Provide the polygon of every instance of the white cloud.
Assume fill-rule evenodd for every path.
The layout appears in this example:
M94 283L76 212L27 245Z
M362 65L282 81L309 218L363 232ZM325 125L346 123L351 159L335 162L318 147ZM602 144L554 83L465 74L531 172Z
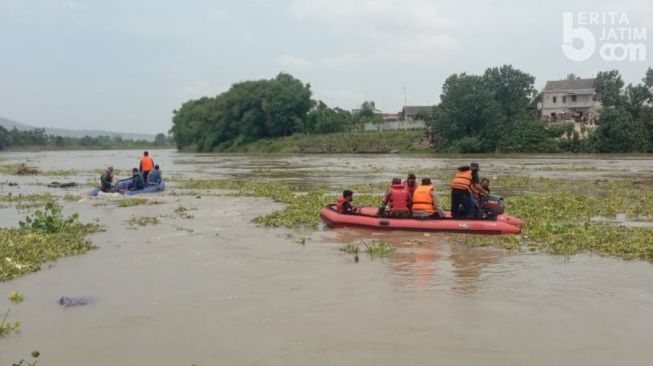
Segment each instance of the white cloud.
M196 81L191 84L184 87L177 91L176 96L177 100L186 101L192 99L196 99L207 96L211 97L222 93L228 90L228 88L217 86L209 81L201 80L200 81Z
M365 100L365 94L346 89L323 89L314 91L315 99L322 100L329 106L339 106L342 108L357 108Z
M455 35L456 23L440 15L432 1L422 0L295 0L290 7L291 16L298 21L322 24L338 36L357 38L367 45L358 53L347 53L331 56L315 62L324 66L352 66L373 63L412 63L427 62L442 54L457 47L458 41Z
M283 68L289 68L293 69L310 67L312 65L311 62L304 59L300 57L295 56L291 54L285 54L281 56L276 60L277 65Z

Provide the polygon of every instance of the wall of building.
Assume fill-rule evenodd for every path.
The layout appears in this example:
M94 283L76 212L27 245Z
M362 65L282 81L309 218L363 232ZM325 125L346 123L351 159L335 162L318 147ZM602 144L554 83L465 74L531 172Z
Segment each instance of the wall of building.
M367 123L363 125L363 131L369 132L372 131L379 131L402 130L408 130L425 129L427 124L422 120L407 120L403 121L392 121L376 123Z

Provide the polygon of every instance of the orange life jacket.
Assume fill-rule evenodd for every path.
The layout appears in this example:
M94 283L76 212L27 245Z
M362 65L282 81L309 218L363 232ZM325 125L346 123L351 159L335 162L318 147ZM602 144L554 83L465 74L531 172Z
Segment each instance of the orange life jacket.
M149 156L143 156L141 159L141 168L143 172L148 172L154 169L154 164L153 159Z
M393 184L388 192L389 196L388 202L389 206L389 212L410 212L409 205L409 192L407 188L402 184Z
M432 197L431 193L434 189L432 185L419 185L413 195L413 199L412 210L414 211L435 212L435 204Z
M463 171L457 171L450 188L455 189L466 190L471 192L472 176L472 170L467 170Z

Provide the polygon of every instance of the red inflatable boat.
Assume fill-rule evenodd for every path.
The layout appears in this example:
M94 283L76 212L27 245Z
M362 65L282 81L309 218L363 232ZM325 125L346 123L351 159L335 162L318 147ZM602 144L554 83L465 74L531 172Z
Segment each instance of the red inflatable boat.
M404 230L430 232L455 232L494 235L509 234L517 234L521 233L520 226L525 224L520 219L503 214L498 215L495 220L452 219L449 212L445 212L446 219L429 219L425 220L409 218L390 218L377 216L378 208L366 207L361 208L358 214L341 214L337 212L335 205L329 205L321 210L320 215L325 224L331 227L365 227L373 229L394 230Z

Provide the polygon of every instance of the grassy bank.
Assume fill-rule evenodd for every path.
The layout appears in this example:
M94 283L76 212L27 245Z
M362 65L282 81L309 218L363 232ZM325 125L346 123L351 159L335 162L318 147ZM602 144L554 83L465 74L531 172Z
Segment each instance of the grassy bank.
M385 132L355 132L307 135L298 133L288 137L273 139L263 139L252 143L226 149L222 152L257 153L400 153L429 151L428 145L424 146L419 143L424 133L423 131L389 131Z

